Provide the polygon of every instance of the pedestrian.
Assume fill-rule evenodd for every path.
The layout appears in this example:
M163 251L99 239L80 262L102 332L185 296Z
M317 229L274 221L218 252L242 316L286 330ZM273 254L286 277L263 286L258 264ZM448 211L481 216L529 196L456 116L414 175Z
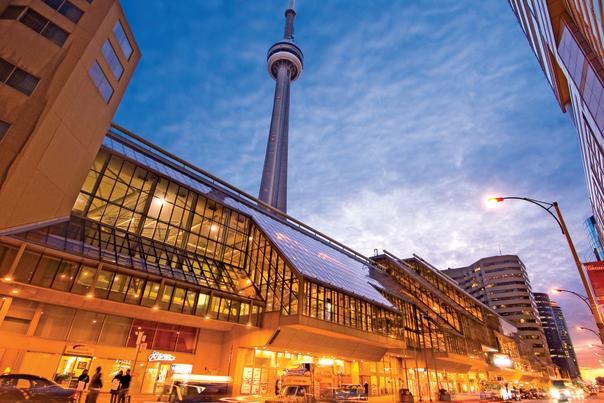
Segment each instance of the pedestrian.
M118 399L118 395L121 382L121 379L123 375L123 371L121 370L113 377L110 392L111 397L110 398L110 403L117 403Z
M100 366L96 368L95 374L92 377L89 388L89 393L86 399L86 403L96 403L98 396L103 385L102 382L102 374Z
M367 396L368 398L369 392L369 385L366 381L363 386L364 388L365 396Z
M79 402L84 391L90 379L88 375L88 369L84 369L79 377L78 376L76 388L77 394L77 401Z
M130 373L131 373L130 369L127 369L126 374L121 377L120 383L120 387L118 393L119 398L118 403L125 403L126 399L128 395L130 383L132 378Z

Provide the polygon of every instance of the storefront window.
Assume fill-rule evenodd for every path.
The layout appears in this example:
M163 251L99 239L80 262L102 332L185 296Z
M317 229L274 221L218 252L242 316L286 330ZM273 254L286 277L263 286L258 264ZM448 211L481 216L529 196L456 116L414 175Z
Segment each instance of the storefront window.
M73 326L69 335L69 340L84 343L96 343L98 339L102 326L105 315L103 314L86 311L78 310L75 315L75 322L76 326Z
M132 323L132 319L124 317L111 315L106 315L105 321L103 325L101 334L98 342L101 344L117 346L124 346L127 342Z
M69 308L52 305L48 305L43 307L43 311L41 317L35 332L35 336L54 339L66 340L76 311L77 310Z

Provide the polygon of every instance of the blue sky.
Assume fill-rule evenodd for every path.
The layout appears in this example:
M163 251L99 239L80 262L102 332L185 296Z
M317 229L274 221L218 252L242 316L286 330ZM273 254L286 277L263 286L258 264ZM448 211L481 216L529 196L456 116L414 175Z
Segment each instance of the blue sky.
M537 207L519 202L508 202L495 211L484 210L482 202L487 195L520 195L559 202L584 259L592 260L582 222L590 213L577 137L568 115L562 114L512 11L505 1L460 2L456 0L413 1L299 0L294 38L305 54L305 69L299 80L293 83L291 100L288 213L369 256L376 247L406 258L415 252L442 269L467 265L482 257L501 253L518 254L527 265L534 291L547 291L553 286L581 290L568 249L554 221ZM252 194L257 194L269 127L274 83L266 72L266 50L282 36L285 1L206 0L179 4L160 0L124 0L123 6L143 56L114 121ZM573 329L577 324L593 325L585 306L569 297L557 297ZM572 331L583 365L591 364L585 344L593 339Z

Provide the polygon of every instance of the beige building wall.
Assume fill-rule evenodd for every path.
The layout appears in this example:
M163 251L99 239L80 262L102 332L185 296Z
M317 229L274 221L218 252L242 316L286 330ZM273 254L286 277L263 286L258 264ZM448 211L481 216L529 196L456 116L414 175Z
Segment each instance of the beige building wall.
M130 31L122 9L117 1L97 0L90 3L84 0L69 0L84 13L76 24L40 0L0 1L0 15L10 6L23 6L36 12L69 33L64 45L59 46L15 19L0 19L0 57L39 79L34 91L28 96L9 85L0 83L0 119L10 124L8 130L0 140L0 232L57 220L68 216L89 168L97 152L140 57L140 52ZM114 91L109 101L105 101L89 76L89 70L96 60L99 64ZM108 38L124 70L119 82L113 75L100 49ZM121 22L133 50L129 60L122 53L113 30L117 20Z

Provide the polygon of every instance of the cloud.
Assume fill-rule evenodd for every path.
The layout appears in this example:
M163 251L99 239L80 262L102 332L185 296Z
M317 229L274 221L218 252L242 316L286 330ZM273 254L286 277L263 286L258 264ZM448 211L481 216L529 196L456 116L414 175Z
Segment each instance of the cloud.
M384 248L404 258L415 252L440 268L466 266L479 258L500 253L518 254L525 262L535 291L546 291L553 286L581 290L569 251L553 220L535 205L509 202L496 211L485 211L481 202L487 194L518 195L559 201L573 236L588 250L581 226L589 211L576 135L569 119L560 110L509 6L503 2L474 2L470 5L452 0L411 2L300 1L295 36L305 54L305 72L292 86L290 137L289 213L367 255ZM257 194L266 143L274 85L266 73L265 51L282 33L282 12L271 2L217 2L167 10L163 24L152 30L149 23L164 7L163 2L131 2L123 4L143 51L143 59L118 114L117 121L248 192ZM571 327L592 322L581 301L558 297ZM593 366L593 358L581 348L580 363ZM585 345L589 337L572 331L578 345Z

